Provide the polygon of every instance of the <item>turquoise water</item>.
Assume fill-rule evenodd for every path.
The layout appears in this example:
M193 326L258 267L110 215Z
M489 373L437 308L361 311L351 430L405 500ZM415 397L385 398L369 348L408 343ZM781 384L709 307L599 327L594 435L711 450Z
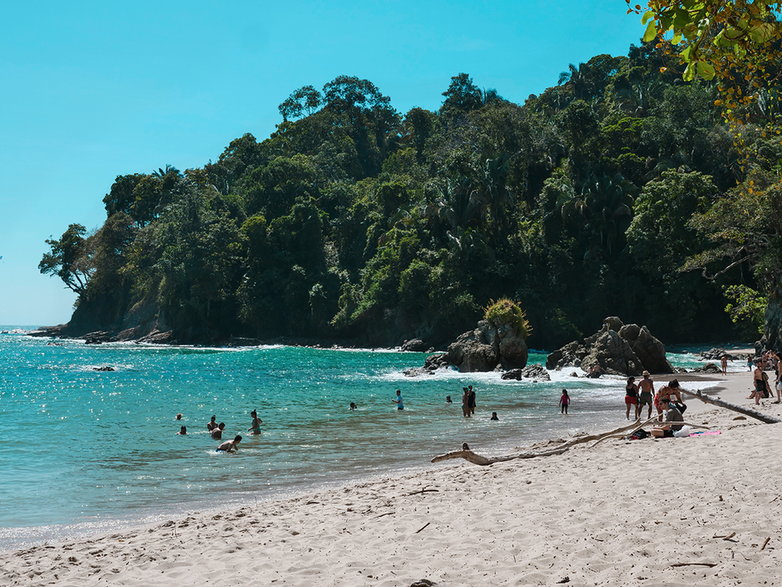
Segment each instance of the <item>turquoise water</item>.
M622 380L573 380L563 373L551 374L558 380L546 383L502 381L497 373L463 374L452 371L413 379L401 375L404 368L422 365L425 354L378 351L329 350L294 347L258 347L239 349L182 348L118 344L89 346L77 341L55 341L11 332L0 335L0 412L4 429L0 451L0 546L31 536L52 537L63 531L109 524L117 520L135 520L166 511L201 508L229 502L261 498L333 482L429 465L431 457L468 443L479 453L492 454L540 439L581 431L606 429L624 422ZM226 424L224 439L243 434L238 455L218 454L205 426L212 414ZM478 409L474 419L464 420L459 404L462 386L472 384L477 388ZM567 386L573 399L570 416L560 416L557 405L561 387ZM264 422L261 436L247 435L251 410L256 408ZM401 388L407 409L399 412L391 401L397 388ZM545 354L532 352L530 362L545 362ZM180 424L188 426L188 436L177 436ZM500 422L490 422L491 411L498 411ZM99 366L112 366L116 371L96 372ZM347 409L351 400L360 406L355 412ZM455 403L446 405L445 396L451 395ZM174 420L177 413L185 414L181 423Z

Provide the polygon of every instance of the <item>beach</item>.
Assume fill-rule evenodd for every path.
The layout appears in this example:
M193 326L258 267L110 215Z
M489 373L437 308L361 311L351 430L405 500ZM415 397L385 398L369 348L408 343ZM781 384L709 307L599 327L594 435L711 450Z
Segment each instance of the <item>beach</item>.
M384 478L230 509L180 515L149 526L62 543L48 543L0 554L0 584L17 585L259 584L263 585L409 585L424 580L440 585L547 585L565 583L576 585L782 585L782 503L778 487L782 466L774 451L782 436L782 426L770 425L690 399L686 420L721 432L697 437L630 441L609 438L593 448L587 442L560 455L512 461L481 467L462 460L433 465L419 473ZM720 376L719 398L748 408L749 372ZM781 406L767 399L759 411L782 417ZM221 493L216 489L213 500L218 507Z

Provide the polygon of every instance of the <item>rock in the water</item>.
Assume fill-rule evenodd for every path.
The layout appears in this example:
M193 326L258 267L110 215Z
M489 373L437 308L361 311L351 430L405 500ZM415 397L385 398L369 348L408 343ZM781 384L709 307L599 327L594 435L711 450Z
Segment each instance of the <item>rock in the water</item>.
M722 372L720 367L713 363L708 363L703 366L693 369L693 372L698 372L712 374L719 374Z
M526 367L522 370L522 377L530 379L533 379L545 381L550 381L550 376L547 370L542 365L538 364L534 364Z
M522 376L522 369L513 369L503 373L501 376L501 379L506 380L521 380Z
M102 372L111 372L115 371L115 368L111 366L97 366L99 367L95 367L91 368L95 371Z
M401 346L401 351L420 352L425 352L430 347L423 340L416 338L409 340L405 341Z
M464 333L458 337L456 341L450 344L448 348L447 359L448 363L455 365L461 372L490 371L496 367L499 361L499 357L494 345L494 340L489 338L489 334L485 328L481 328L479 323L479 328Z
M428 356L423 367L416 367L403 370L403 375L410 377L414 377L422 375L432 375L435 371L448 365L446 358L446 353L439 353Z
M722 356L726 356L728 360L734 360L738 358L738 357L732 355L727 352L722 348L715 347L704 352L701 352L700 355L701 359L709 361L717 360L721 360Z
M137 342L143 343L166 344L176 344L172 331L162 332L158 330L154 330L146 336L139 338Z
M91 332L84 335L85 344L100 344L105 342L109 342L114 340L107 331L94 331L96 332Z
M600 331L580 341L573 341L548 355L546 365L547 369L560 369L567 366L579 366L590 376L594 377L604 373L637 376L644 370L657 373L672 373L673 369L665 357L665 349L661 342L652 335L645 326L640 327L634 324L624 325L618 317L606 317Z

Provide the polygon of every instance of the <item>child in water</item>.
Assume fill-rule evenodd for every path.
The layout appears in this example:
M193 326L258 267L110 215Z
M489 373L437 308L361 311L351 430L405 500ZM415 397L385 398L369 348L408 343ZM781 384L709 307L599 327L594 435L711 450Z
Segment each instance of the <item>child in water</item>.
M570 402L570 398L566 389L563 389L559 404L562 414L568 414L568 407Z

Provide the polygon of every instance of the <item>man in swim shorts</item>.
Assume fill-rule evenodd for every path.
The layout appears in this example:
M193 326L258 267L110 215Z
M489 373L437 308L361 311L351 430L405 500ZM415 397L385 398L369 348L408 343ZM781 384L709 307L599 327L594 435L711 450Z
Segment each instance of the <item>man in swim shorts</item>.
M226 441L222 443L216 448L216 452L236 452L238 449L238 445L242 439L242 435L238 435L232 440Z
M652 412L654 392L654 385L649 372L645 370L643 373L643 379L638 383L639 393L639 398L638 415L640 418L644 405L648 405L648 412L647 419L651 418Z

